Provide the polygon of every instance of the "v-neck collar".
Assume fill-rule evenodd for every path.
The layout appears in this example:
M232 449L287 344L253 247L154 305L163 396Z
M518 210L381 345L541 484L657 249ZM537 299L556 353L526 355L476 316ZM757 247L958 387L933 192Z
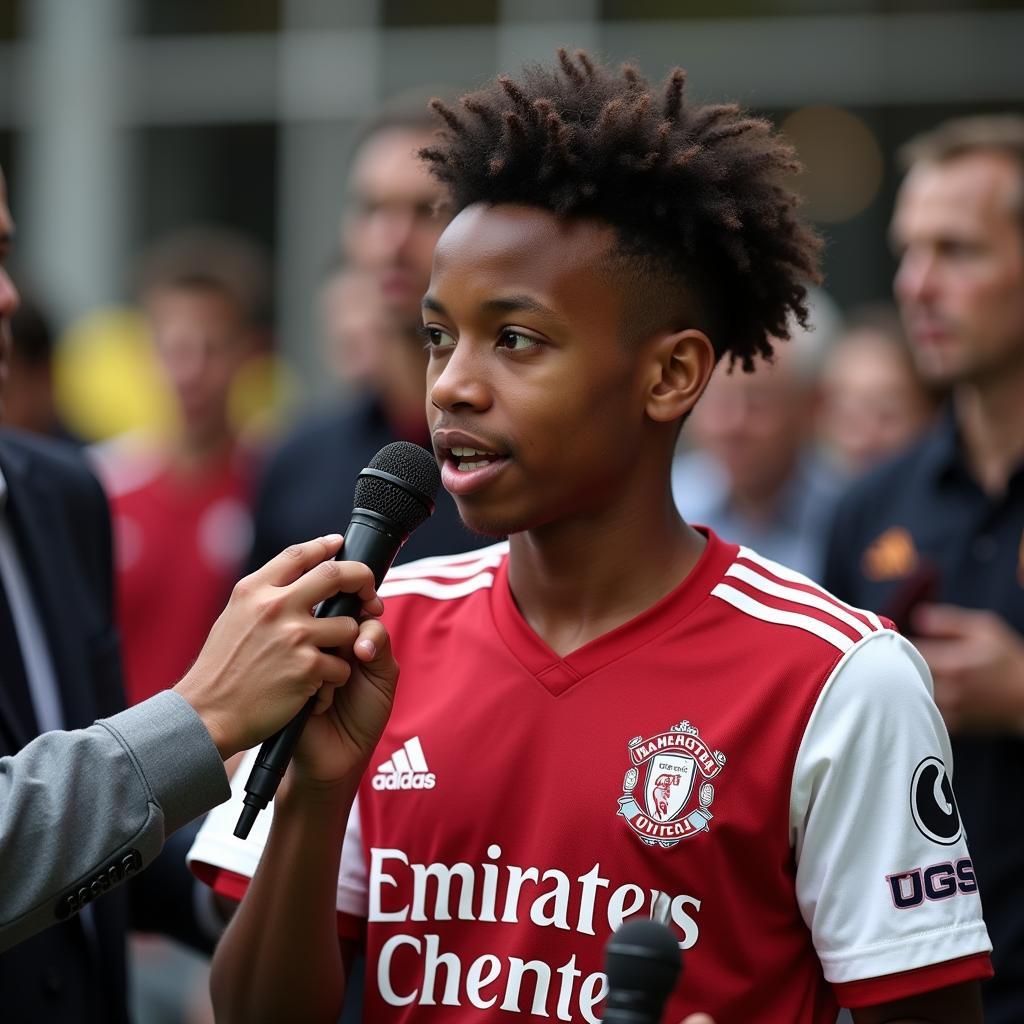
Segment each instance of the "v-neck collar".
M722 542L708 528L696 527L707 536L708 543L694 567L676 587L656 603L621 625L562 657L555 653L528 624L515 602L508 581L508 557L496 570L494 583L490 591L492 614L497 632L520 663L553 696L558 697L587 676L630 653L680 622L703 601L737 555L738 546Z

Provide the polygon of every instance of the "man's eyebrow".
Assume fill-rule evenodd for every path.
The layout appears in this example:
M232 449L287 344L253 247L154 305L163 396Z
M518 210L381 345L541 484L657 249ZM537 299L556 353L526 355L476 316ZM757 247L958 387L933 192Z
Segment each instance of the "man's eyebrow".
M516 294L508 296L486 300L480 304L480 310L484 312L512 313L525 312L544 316L563 323L563 318L557 313L529 295L522 295ZM447 311L440 301L428 294L422 300L423 308L446 316Z
M554 319L561 320L562 318L554 311L529 295L511 295L504 297L487 300L482 304L482 308L488 311L509 313L524 312L537 314Z

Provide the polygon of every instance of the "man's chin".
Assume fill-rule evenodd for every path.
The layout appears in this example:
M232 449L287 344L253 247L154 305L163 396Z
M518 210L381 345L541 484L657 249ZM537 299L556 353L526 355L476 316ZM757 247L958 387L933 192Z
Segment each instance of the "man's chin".
M505 539L510 533L519 531L506 529L502 523L475 520L469 521L466 517L462 517L463 524L467 530L482 540L491 542Z
M927 386L940 389L949 387L955 384L965 376L966 367L960 365L959 361L951 358L949 352L931 349L925 351L919 350L915 352L915 365L921 379Z

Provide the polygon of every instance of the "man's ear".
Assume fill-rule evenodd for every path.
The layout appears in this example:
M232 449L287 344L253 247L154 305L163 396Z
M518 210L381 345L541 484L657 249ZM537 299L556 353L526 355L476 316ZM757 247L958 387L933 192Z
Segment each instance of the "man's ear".
M703 392L715 366L716 358L713 347L706 334L696 329L687 329L682 331L664 334L654 339L651 360L651 369L646 407L647 414L656 422L671 422L679 419L690 411Z

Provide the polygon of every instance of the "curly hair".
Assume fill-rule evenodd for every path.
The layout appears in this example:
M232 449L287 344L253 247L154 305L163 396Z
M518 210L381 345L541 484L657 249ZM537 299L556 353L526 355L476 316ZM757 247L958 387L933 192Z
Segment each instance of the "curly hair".
M558 50L559 67L530 66L518 82L503 74L479 91L462 96L455 109L437 98L430 103L443 121L436 144L418 151L448 190L454 214L472 204L514 203L541 207L563 217L598 218L615 228L617 240L610 270L626 283L627 313L633 337L668 325L701 326L711 337L717 355L753 370L755 356L772 359L772 338L788 338L792 319L807 326L806 282L818 281L819 236L796 215L797 197L780 182L799 169L792 150L765 120L749 117L736 104L691 105L684 94L685 72L676 67L660 88L654 90L632 65L623 65L618 75L583 53Z

